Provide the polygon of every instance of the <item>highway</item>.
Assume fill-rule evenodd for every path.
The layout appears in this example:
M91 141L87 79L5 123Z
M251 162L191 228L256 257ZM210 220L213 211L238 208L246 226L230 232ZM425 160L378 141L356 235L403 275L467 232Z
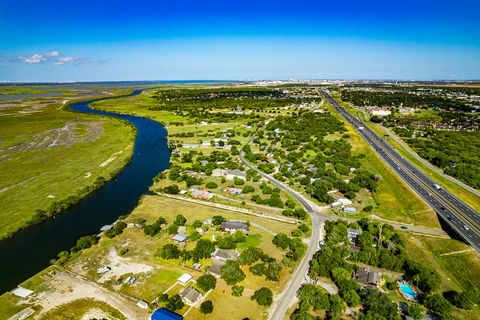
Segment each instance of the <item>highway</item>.
M480 214L446 190L398 153L394 148L372 130L362 121L357 117L355 117L337 103L326 91L322 90L323 95L340 114L343 118L349 122L370 145L383 160L428 204L432 207L443 220L463 239L473 247L476 251L480 252Z

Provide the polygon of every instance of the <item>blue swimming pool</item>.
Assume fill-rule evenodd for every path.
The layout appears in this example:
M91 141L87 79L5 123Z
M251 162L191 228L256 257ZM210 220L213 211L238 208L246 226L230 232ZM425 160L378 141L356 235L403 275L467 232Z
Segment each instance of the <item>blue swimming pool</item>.
M416 293L413 289L413 288L406 284L401 284L399 287L402 293L409 299L413 301L417 300L416 299L417 294Z

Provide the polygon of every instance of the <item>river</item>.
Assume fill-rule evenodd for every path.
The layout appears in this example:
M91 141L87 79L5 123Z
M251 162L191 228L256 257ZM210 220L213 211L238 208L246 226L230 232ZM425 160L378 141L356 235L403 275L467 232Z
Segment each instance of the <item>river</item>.
M168 167L170 156L167 140L167 131L163 126L152 120L134 116L117 114L91 109L88 104L96 101L113 98L103 98L71 104L70 109L77 112L109 116L126 120L135 126L137 133L132 160L116 177L108 182L99 190L91 194L78 204L71 207L61 214L40 224L21 230L12 237L0 242L0 294L12 289L49 265L49 261L54 258L61 251L70 249L81 236L97 233L103 225L112 223L120 216L130 213L137 204L142 195L146 194L154 176ZM137 90L130 95L138 95L141 91Z

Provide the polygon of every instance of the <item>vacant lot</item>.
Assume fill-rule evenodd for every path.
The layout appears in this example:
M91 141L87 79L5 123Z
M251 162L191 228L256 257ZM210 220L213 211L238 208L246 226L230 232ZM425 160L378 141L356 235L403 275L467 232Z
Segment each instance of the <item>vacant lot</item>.
M68 98L56 98L3 102L0 105L0 171L2 175L0 182L0 238L8 236L29 223L37 209L47 209L49 205L55 201L61 201L70 196L83 196L80 190L93 184L99 176L108 179L128 162L132 151L134 135L133 129L127 124L112 118L85 115L62 110L63 100ZM107 159L114 159L107 163Z

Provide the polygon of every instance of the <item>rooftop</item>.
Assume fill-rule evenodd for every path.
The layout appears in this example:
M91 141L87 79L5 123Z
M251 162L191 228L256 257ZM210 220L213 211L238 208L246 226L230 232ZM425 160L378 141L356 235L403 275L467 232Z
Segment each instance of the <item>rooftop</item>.
M158 309L152 314L150 319L153 320L182 320L183 318L183 316L163 308L159 309Z

